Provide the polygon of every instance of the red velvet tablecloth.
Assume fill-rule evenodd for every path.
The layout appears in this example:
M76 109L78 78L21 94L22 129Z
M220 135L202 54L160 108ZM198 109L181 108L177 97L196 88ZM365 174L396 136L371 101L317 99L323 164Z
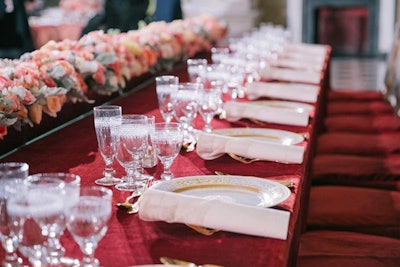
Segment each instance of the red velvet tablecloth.
M315 144L315 134L319 128L321 109L324 94L320 94L316 115L312 118L308 127L298 127L273 124L258 125L245 120L235 123L214 119L213 128L237 127L248 126L281 129L304 134L308 137L301 145L306 146L305 159L302 164L284 164L272 162L256 162L246 165L225 156L209 161L202 160L195 152L182 151L172 166L172 170L177 177L192 175L213 174L215 170L231 174L265 177L278 176L278 179L294 179L295 187L290 198L284 204L291 212L287 240L282 240L238 234L221 231L209 236L202 235L182 224L170 224L163 222L146 222L139 219L138 215L128 215L114 207L107 234L101 241L96 251L96 255L102 266L129 266L143 264L160 263L159 258L165 256L187 260L201 264L212 263L227 266L295 266L299 238L307 205L309 168ZM82 176L82 185L94 185L93 181L102 175L104 163L98 151L92 115L88 115L80 120L25 147L1 160L4 161L24 161L30 165L30 173L47 172L70 172ZM123 106L123 113L143 113L156 115L156 121L162 121L157 105L154 79L143 88L123 97L113 103ZM69 256L81 258L82 253L67 231L61 240ZM122 202L128 194L113 189L114 194L113 203ZM162 164L145 171L158 178L162 171ZM188 79L185 68L174 72L183 81ZM115 167L119 176L123 175L123 170L116 162ZM204 126L200 116L195 122L197 128ZM0 256L4 257L4 251L0 251Z

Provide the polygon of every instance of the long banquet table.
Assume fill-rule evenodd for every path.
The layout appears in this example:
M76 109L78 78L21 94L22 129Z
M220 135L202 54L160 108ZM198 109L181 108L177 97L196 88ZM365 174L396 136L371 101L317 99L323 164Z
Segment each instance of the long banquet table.
M303 134L307 137L301 144L306 148L303 164L286 164L263 161L246 164L240 163L227 156L208 161L202 159L194 152L181 151L171 169L176 177L213 174L217 171L231 174L264 177L277 177L277 179L292 179L296 184L289 199L284 203L285 209L291 211L287 239L283 240L239 234L221 231L209 236L202 235L183 224L160 222L148 222L140 220L138 215L129 215L113 206L112 216L107 234L101 241L96 251L96 255L102 266L128 266L160 263L159 258L163 256L187 260L201 264L210 263L226 266L295 266L300 235L303 230L307 210L308 192L310 184L310 167L315 147L316 136L321 128L325 95L329 81L328 69L330 52L328 48L326 62L321 83L321 89L318 100L315 105L315 114L307 127L290 126L267 123L262 125L246 120L231 123L224 120L214 119L212 123L214 128L240 127L261 127L286 130ZM30 165L30 173L49 172L69 172L82 176L82 185L94 185L93 181L102 175L104 164L98 151L93 122L93 116L91 112L79 120L5 157L0 161L24 161ZM142 113L156 115L156 121L162 121L157 105L154 76L129 93L111 103L123 106L123 113ZM81 258L82 254L70 235L67 231L61 239L69 257ZM188 80L186 66L182 66L171 73L179 76L181 81ZM113 204L123 201L129 194L114 189ZM156 167L144 170L158 179L163 167L159 163ZM118 176L123 176L123 170L116 162L114 165ZM199 129L204 125L199 115L194 124ZM4 251L0 249L0 258L4 257Z

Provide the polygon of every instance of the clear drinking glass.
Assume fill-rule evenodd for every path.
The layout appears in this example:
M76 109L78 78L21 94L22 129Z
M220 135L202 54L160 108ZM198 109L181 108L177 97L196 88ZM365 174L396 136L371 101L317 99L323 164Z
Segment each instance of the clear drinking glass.
M199 82L200 82L200 74L208 64L207 59L199 58L193 58L187 60L187 69L189 77L189 81L194 83Z
M227 47L212 47L211 50L211 58L213 63L216 64L222 63L224 57L227 57L230 52L230 49Z
M201 72L200 76L200 80L203 85L207 88L210 87L211 83L214 82L219 82L223 84L225 87L225 84L229 81L230 75L229 70L229 66L225 64L210 64L205 67L203 72Z
M65 210L66 188L65 182L60 179L53 177L41 177L29 176L24 181L26 193L20 194L15 198L11 198L7 206L8 212L11 212L13 220L22 222L31 219L40 227L40 235L45 239L44 243L40 245L32 244L32 254L30 258L32 265L47 266L59 266L59 264L52 264L50 255L53 250L60 242L58 233L65 227ZM24 212L17 212L20 210L24 210Z
M136 183L135 171L137 167L135 163L134 159L132 155L126 148L123 142L118 136L116 143L116 158L119 164L124 168L126 175L122 179L124 182L123 187L120 189L116 186L117 189L125 191L131 191L130 189L134 190L133 195L134 197L139 196L143 188L141 183Z
M99 185L112 186L123 181L119 178L114 177L115 171L112 165L114 161L115 153L115 129L119 127L120 122L118 119L122 113L122 108L119 106L109 105L104 106L98 106L93 108L94 121L94 125L96 130L97 142L99 146L99 150L103 158L106 165L103 173L104 177L96 180L95 183Z
M128 171L133 173L126 176L127 180L114 186L119 190L130 191L134 194L140 195L146 182L146 178L142 175L141 171L143 159L147 146L147 141L149 133L148 124L148 119L146 115L136 114L127 114L121 116L121 124L117 134L118 142L120 142L119 147L121 150L121 146L132 156L131 166ZM121 160L120 156L117 157Z
M79 200L77 204L67 210L67 227L72 236L79 246L84 255L81 261L80 266L90 267L99 266L99 262L94 255L99 242L107 232L109 219L110 221L112 206L112 190L98 186L93 186L91 187L81 187Z
M174 177L171 171L171 166L173 162L177 156L182 146L183 140L183 134L181 124L173 122L169 123L161 123L155 123L154 130L150 133L151 139L157 155L161 162L164 167L164 171L161 175L161 180L170 180Z
M11 229L12 223L10 220L9 215L6 208L7 204L8 198L14 192L6 191L6 187L10 186L12 188L17 184L22 183L24 179L28 176L29 168L29 164L22 162L7 162L3 163L0 163L0 238L3 247L5 251L5 256L1 266L11 267L16 266L21 266L23 262L21 258L17 255L17 251L20 239L18 235ZM15 190L14 193L18 193Z
M81 177L78 175L70 173L39 173L37 174L31 175L25 180L29 183L40 183L40 180L53 179L58 179L62 180L65 184L65 189L64 202L65 208L64 212L70 207L75 205L79 199L79 193ZM57 266L61 265L66 262L73 262L73 259L67 258L65 256L65 249L60 242L60 239L64 232L66 228L66 224L65 213L63 217L56 226L59 228L54 231L55 235L51 237L50 242L47 242L47 247L45 248L47 253L47 261L50 266Z
M122 109L120 106L110 105L103 106L94 107L94 121L99 150L104 160L105 164L104 177L96 180L95 183L100 185L107 186L112 186L122 181L121 179L114 177L115 171L112 166L115 155L115 136L114 132L118 127L120 123L119 119L122 114Z
M156 77L156 89L159 107L160 112L164 120L164 121L169 122L173 119L173 110L171 98L171 94L177 90L177 87L179 82L179 78L177 76L167 75L163 75L165 76L160 76Z
M190 143L195 142L195 136L194 136L192 123L198 112L198 104L203 86L201 83L179 83L178 87L178 91L173 95L174 111L174 115L177 121L180 122L183 128L184 139L184 143Z
M205 123L203 130L207 132L211 132L213 128L212 127L211 122L215 115L220 111L222 100L222 84L213 82L209 88L204 88L201 94L199 102L199 112L203 119Z

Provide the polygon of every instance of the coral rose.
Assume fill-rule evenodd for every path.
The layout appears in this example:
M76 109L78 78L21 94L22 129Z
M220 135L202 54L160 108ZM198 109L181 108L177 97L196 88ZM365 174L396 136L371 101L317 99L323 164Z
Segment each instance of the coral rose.
M7 126L5 125L0 125L0 140L3 140L5 135L7 135L8 131Z
M33 103L29 108L29 117L32 122L36 124L40 124L40 123L42 119L42 109L43 109L41 105L36 103Z
M59 112L61 110L63 103L62 104L63 99L56 95L52 96L47 97L46 101L46 105L43 107L43 111L52 117L57 117L57 112Z

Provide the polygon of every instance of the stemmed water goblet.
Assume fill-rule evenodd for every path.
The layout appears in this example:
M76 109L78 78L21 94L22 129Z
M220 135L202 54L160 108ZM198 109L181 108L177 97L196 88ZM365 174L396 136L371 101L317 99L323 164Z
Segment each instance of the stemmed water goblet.
M152 143L155 149L157 156L160 160L164 168L163 172L161 175L161 180L170 180L174 177L171 171L171 166L173 162L177 156L182 146L183 142L183 137L182 126L178 123L174 122L168 123L162 122L160 123L155 123L154 129L150 134Z
M192 123L198 112L198 104L203 86L203 84L199 83L179 83L178 87L178 91L173 95L174 111L174 115L177 121L180 122L183 128L184 138L184 144L190 144L196 141L193 131Z
M212 127L211 122L215 115L220 111L222 103L222 84L218 82L212 81L209 87L203 89L200 96L199 103L199 112L205 122L205 126L203 127L203 131L207 132L211 132L213 128Z
M26 180L27 183L35 183L39 184L42 180L47 181L45 180L59 179L65 183L64 206L65 207L64 211L73 206L77 203L79 199L79 195L80 183L81 179L79 175L74 174L70 173L60 173L40 173L29 176ZM46 253L47 261L50 266L59 266L66 262L73 262L75 259L65 258L65 249L60 242L60 239L64 232L66 228L66 213L63 217L56 225L58 228L54 232L54 236L51 237L51 242L47 242L45 249Z
M156 77L156 89L159 107L160 112L165 122L170 122L173 118L173 112L174 112L172 104L171 96L177 89L179 81L179 79L177 76L169 75L162 75L164 76L160 76Z
M31 219L37 224L40 229L40 233L38 237L43 237L44 241L43 245L32 244L32 248L33 252L30 251L29 259L33 266L59 266L51 263L49 254L52 250L46 248L54 248L55 244L59 244L58 233L65 224L65 198L66 192L65 187L65 183L60 179L52 177L45 177L38 179L32 176L28 176L24 181L23 193L12 195L7 203L7 210L14 225L18 225L19 231L25 235L25 224L27 220Z
M218 64L222 63L223 59L229 55L230 51L228 47L212 47L211 50L211 57L213 64Z
M187 60L187 70L189 77L189 81L195 83L200 82L201 77L201 73L204 72L206 67L208 63L207 59L199 58L192 58Z
M131 191L133 195L140 195L148 178L144 177L141 172L144 155L147 147L149 131L148 126L148 119L146 115L138 114L126 114L121 116L121 124L116 134L117 138L118 149L117 158L126 170L127 174L125 181L115 185L116 189L126 191ZM127 153L131 154L130 158Z
M29 166L27 163L21 162L7 162L3 163L0 163L0 239L5 252L5 256L1 266L10 267L21 266L23 262L21 258L17 254L17 248L18 248L20 239L18 233L17 235L15 230L10 228L13 224L10 219L6 208L8 199L12 195L17 194L16 186L22 183L24 179L28 176ZM13 191L7 190L9 186Z
M139 196L141 191L141 186L135 182L135 176L136 166L132 154L128 151L123 142L119 136L117 137L116 146L116 158L119 164L124 168L126 175L122 178L124 182L122 189L117 187L117 189L125 191L129 191L133 190L132 195L134 197Z
M106 105L102 106L98 106L93 108L94 114L94 121L99 150L104 161L106 166L103 173L105 177L95 180L95 183L100 185L107 186L112 186L123 181L119 178L114 177L115 171L112 165L114 160L115 154L115 131L118 127L120 123L119 119L122 113L122 109L120 106L112 105Z
M99 262L94 255L99 242L104 236L108 229L108 223L111 216L112 202L112 190L98 186L92 186L90 187L81 187L79 200L77 204L67 209L67 228L79 246L84 255L80 263L80 266L91 267L99 266Z

